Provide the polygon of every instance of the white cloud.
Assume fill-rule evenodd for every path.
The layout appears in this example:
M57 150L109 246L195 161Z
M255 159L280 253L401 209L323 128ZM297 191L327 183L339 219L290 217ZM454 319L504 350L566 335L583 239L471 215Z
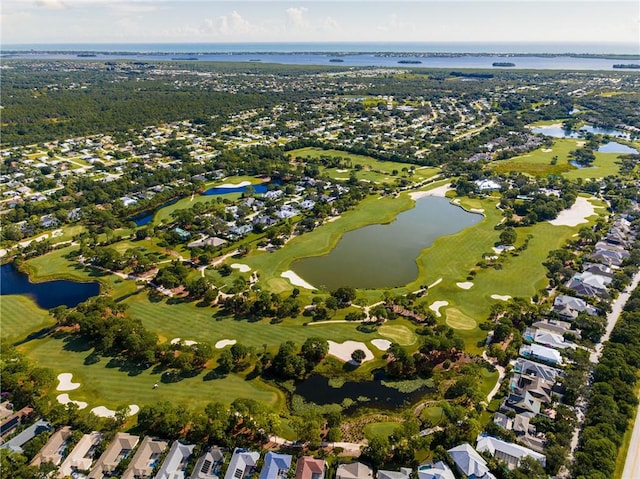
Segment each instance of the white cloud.
M243 17L243 16L234 10L228 15L224 15L204 20L204 24L200 30L201 33L225 36L231 36L241 34L255 33L261 30L260 28L254 25Z
M35 4L40 7L50 8L53 9L62 9L68 7L65 3L60 0L35 0Z
M326 32L334 32L340 29L340 26L338 22L332 17L328 16L320 20L319 25L321 31Z
M309 22L305 15L309 10L305 7L291 7L285 10L287 17L287 24L295 29L305 29L309 27Z
M396 13L391 14L387 23L383 25L377 27L378 30L384 32L401 32L406 33L415 31L416 27L413 23L403 21L398 18Z

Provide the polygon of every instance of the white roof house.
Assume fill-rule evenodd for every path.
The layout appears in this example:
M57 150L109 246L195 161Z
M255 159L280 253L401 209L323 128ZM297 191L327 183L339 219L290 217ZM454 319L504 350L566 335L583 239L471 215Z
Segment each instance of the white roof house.
M418 479L455 479L454 475L450 468L446 464L441 461L425 466L420 466L418 469Z
M561 365L562 363L562 356L557 350L536 344L530 345L523 345L520 349L519 353L522 357L538 360L552 364Z
M235 448L226 473L223 479L242 479L249 476L253 473L257 462L260 456L259 452L245 450L240 448Z
M489 469L486 462L470 444L464 443L447 451L455 464L458 471L468 477L483 478L489 471Z
M195 445L187 445L183 444L178 441L174 441L160 469L154 479L185 479L185 471L190 457L193 452Z
M93 455L97 445L99 444L102 439L101 433L95 431L91 433L83 435L80 440L66 458L60 467L58 473L58 477L60 478L71 475L75 470L89 470L94 459Z
M476 448L481 452L486 451L497 458L507 463L509 468L513 469L519 466L522 459L526 457L530 457L538 461L544 466L546 465L546 458L544 455L522 446L504 441L491 436L479 436Z

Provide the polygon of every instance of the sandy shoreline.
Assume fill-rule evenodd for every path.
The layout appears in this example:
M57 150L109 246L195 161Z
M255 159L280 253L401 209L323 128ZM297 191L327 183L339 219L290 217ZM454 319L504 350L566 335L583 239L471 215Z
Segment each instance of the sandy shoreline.
M429 190L423 191L416 191L409 193L410 197L415 201L422 198L427 197L445 197L448 191L452 190L450 182L446 184Z
M212 186L215 188L235 188L247 186L251 185L251 182L247 181L243 181L237 184L229 183L220 184L222 185Z
M280 276L289 280L292 285L301 287L312 290L316 290L316 288L304 280L300 277L292 270L284 271Z

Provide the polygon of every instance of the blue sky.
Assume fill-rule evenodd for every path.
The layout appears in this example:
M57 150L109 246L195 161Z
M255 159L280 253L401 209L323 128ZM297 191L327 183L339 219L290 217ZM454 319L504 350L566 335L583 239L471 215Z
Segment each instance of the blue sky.
M3 44L31 43L236 42L500 42L571 42L640 44L640 1L530 0L506 0L498 1L476 0L457 1L445 0L389 1L353 0L299 0L295 2L199 0L3 0L1 6L1 38Z

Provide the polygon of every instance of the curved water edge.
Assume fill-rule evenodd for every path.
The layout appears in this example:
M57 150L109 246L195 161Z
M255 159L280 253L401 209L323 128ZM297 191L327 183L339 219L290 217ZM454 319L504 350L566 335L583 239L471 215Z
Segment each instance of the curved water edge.
M62 305L69 307L74 307L93 296L100 295L100 282L80 282L61 279L41 282L32 282L28 274L21 272L12 262L0 266L0 295L23 295L32 298L40 308L49 309Z
M294 393L300 396L306 401L320 405L335 404L342 404L346 399L355 403L345 408L346 413L359 406L370 407L382 409L394 409L407 406L418 401L427 394L436 390L426 384L410 392L403 392L398 389L388 386L376 378L359 382L351 381L344 382L340 387L331 387L329 377L318 374L313 374L295 386Z
M378 288L399 287L410 283L418 277L419 271L417 261L421 253L440 237L455 234L481 221L484 216L476 211L469 211L459 204L442 197L425 197L417 200L412 208L401 212L389 223L368 225L344 233L334 246L328 253L296 260L290 266L293 271L309 283L322 289L335 289L341 286L350 286L356 288Z

